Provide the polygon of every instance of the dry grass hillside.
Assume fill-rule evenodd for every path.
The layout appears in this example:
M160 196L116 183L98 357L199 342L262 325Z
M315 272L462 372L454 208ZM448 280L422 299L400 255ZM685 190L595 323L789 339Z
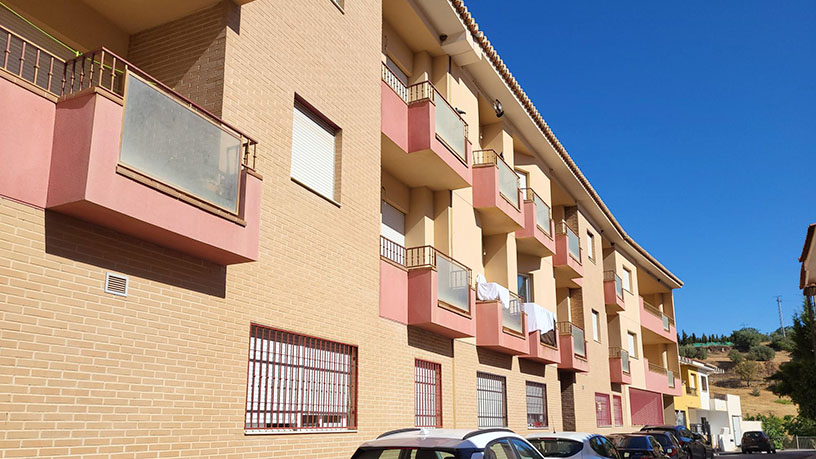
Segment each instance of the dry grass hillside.
M769 369L765 365L772 362L758 362L761 368L758 382L751 382L751 387L747 387L732 370L734 365L729 358L727 352L710 352L706 361L725 370L724 374L710 375L712 393L730 393L741 397L743 415L768 414L774 414L778 416L797 415L797 409L787 397L779 398L768 389L769 384L764 378L770 374L782 363L790 360L789 352L778 351ZM760 396L750 395L754 388L759 388Z

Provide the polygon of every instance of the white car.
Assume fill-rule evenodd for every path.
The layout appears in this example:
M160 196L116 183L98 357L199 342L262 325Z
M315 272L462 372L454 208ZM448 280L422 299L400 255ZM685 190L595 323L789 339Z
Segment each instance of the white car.
M376 439L363 443L353 455L351 459L545 459L528 441L507 428L495 428L475 430L445 429L430 429L410 428L386 432Z
M598 459L621 459L613 443L602 435L576 432L562 432L560 433L545 433L529 435L525 438L546 458Z

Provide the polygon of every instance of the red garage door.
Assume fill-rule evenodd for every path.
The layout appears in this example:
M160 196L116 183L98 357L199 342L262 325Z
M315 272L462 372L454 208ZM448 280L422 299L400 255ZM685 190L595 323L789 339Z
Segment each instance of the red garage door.
M662 398L662 394L631 388L629 387L631 411L632 425L660 425L664 424Z

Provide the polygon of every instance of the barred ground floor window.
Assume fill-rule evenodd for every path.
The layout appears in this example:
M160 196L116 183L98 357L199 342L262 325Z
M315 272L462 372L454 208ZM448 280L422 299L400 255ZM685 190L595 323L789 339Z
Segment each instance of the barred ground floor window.
M326 431L356 429L357 422L357 347L350 345L252 324L250 334L245 428L250 431L264 432L313 431Z
M477 372L477 395L478 427L507 427L506 383L506 378L488 373Z
M441 364L415 359L415 405L416 427L442 427L442 395Z
M529 428L544 428L548 427L547 403L546 385L544 384L527 381L526 386L527 422Z

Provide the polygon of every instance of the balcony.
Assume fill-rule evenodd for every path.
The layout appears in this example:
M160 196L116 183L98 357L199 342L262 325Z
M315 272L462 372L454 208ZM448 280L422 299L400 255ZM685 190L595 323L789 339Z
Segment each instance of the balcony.
M427 187L433 190L452 190L470 187L472 181L471 160L471 145L467 137L467 125L459 114L431 84L427 81L408 86L402 83L394 73L383 64L381 74L382 78L381 89L382 98L381 111L382 151L382 167L409 187Z
M557 283L571 288L576 288L581 287L583 274L582 259L582 249L580 245L580 240L576 232L569 227L565 221L561 221L557 226L555 242L556 249L553 259L553 265Z
M589 372L589 364L587 358L587 345L583 328L570 322L558 322L556 327L559 334L559 338L561 359L558 368L564 370L576 372Z
M622 284L622 279L613 271L604 271L604 292L605 304L607 307L607 311L615 313L625 310L624 291Z
M640 308L641 326L656 335L668 341L676 343L677 337L674 319L665 314L658 308L646 302L640 296Z
M541 257L550 256L555 253L554 226L551 216L551 209L532 188L525 188L521 190L524 197L523 207L524 221L524 227L515 233L518 250L522 253L526 253Z
M680 380L675 375L673 371L661 366L651 363L644 358L646 378L646 388L647 390L673 396L681 396L682 392L680 386Z
M493 150L478 150L473 152L473 208L478 209L481 217L481 226L484 235L490 235L514 232L524 227L524 210L522 206L522 199L518 176L499 154Z
M20 159L18 173L31 170L31 184L22 200L222 265L257 260L262 179L254 169L256 141L179 94L107 49L86 53L65 62L4 29L8 55L18 64L16 74L0 79L5 100L18 106L20 114L0 109L0 116L12 130L0 143L0 151L11 145L17 151L36 146L31 158ZM14 128L21 116L29 123L21 129ZM0 72L9 72L7 58ZM2 192L16 192L2 184ZM24 139L33 135L38 139Z
M511 298L507 309L499 300L487 301L477 301L476 306L477 310L476 345L509 355L520 355L529 353L529 347L527 333L526 315L522 309L521 299L511 292Z
M451 338L476 337L476 322L473 317L475 309L475 293L471 286L471 270L432 247L428 246L414 247L407 249L381 236L380 252L381 256L380 287L380 316Z
M690 387L684 384L686 394L689 395L696 397L698 396L698 393L697 388L693 387Z
M529 352L518 357L521 358L534 361L545 364L556 364L560 363L559 337L556 326L555 318L554 314L550 313L543 307L534 303L523 303L524 309L527 315L526 318L528 325L527 329L528 335Z
M615 383L628 385L632 383L632 380L630 368L630 360L628 351L617 347L610 347L609 352L609 361L611 382Z

